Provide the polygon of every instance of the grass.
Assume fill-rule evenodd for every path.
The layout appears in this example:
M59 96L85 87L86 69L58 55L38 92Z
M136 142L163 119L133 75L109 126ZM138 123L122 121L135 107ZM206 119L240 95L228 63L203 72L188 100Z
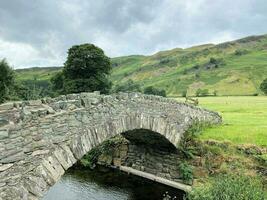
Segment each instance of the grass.
M223 126L213 127L206 130L199 137L204 140L209 139L213 139L221 141L230 141L236 144L253 144L261 146L267 147L267 96L251 97L247 96L237 97L230 96L228 97L204 97L198 98L200 106L205 108L219 112L223 118ZM179 97L178 101L183 101L183 99Z

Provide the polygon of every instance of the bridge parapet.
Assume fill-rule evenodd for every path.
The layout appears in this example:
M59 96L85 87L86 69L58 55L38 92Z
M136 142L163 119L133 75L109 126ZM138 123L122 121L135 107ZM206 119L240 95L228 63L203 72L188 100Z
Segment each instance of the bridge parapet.
M145 95L138 93L123 93L108 95L101 95L97 92L89 93L73 94L33 101L15 102L0 105L0 199L37 199L41 198L48 188L56 182L64 172L91 149L112 136L136 129L147 129L158 133L163 136L175 146L178 145L180 139L187 129L194 121L207 122L212 124L221 123L221 118L217 113L196 107L183 103L179 103L174 100L151 95Z

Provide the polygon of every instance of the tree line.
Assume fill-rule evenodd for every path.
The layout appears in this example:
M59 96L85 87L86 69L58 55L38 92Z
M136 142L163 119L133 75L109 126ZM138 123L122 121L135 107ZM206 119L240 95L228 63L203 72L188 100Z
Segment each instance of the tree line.
M48 96L54 97L60 95L72 93L88 92L99 91L104 94L115 92L143 92L147 94L151 94L163 96L167 96L165 90L155 88L151 86L141 90L141 86L137 83L135 83L131 80L121 85L118 85L112 88L112 84L109 78L112 68L110 58L105 55L103 50L92 44L73 45L68 51L67 58L62 71L58 73L51 78L50 82L37 80L34 76L33 80L19 81L16 78L15 71L13 70L5 59L0 61L0 103L13 100L25 100L36 99Z

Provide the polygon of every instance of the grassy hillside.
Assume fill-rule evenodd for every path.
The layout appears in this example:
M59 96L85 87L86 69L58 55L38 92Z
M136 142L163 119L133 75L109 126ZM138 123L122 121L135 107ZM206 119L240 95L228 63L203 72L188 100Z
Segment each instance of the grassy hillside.
M150 56L135 55L122 57L112 58L113 71L111 77L114 84L121 84L130 79L141 84L142 87L151 86L155 86L166 90L169 96L176 96L181 95L185 90L190 95L195 95L197 89L208 89L211 95L215 92L219 95L252 95L256 93L260 93L259 89L259 85L263 79L267 77L267 34L260 36L253 36L230 42L223 43L218 45L208 44L184 49L178 48L171 50L159 52ZM33 70L18 70L18 79L23 80L35 77L41 80L48 79L60 68L45 68L39 69L34 68Z
M42 67L44 68L38 67L33 67L35 68L21 69L16 70L16 76L17 80L22 81L28 81L33 80L42 81L46 81L51 80L49 79L59 71L61 70L61 67Z

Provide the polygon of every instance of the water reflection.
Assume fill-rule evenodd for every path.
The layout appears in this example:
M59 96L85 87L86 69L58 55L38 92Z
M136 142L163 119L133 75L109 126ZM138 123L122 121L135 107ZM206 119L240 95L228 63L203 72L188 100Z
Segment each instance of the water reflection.
M176 200L183 199L182 197L183 193L172 188L159 184L134 176L112 169L100 167L92 171L90 170L81 170L73 169L69 171L62 177L60 181L51 188L43 199L46 200L114 200L162 200L163 194L167 191L173 196L177 196Z

